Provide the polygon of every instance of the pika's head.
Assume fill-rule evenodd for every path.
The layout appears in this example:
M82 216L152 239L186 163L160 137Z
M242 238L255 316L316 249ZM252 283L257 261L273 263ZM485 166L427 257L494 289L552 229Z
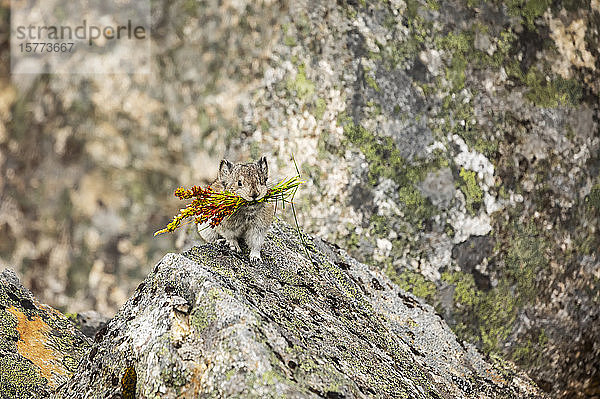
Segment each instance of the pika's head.
M220 163L218 179L222 184L226 191L237 195L248 201L258 200L264 197L268 190L267 184L268 174L268 167L266 157L262 157L256 162L244 164L233 164L229 161L224 159Z

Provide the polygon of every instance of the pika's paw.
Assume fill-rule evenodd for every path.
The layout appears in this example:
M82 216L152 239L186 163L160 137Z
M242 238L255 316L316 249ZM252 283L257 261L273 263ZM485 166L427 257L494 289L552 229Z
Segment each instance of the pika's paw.
M251 251L250 256L250 261L254 264L261 262L262 262L261 256L259 251Z
M228 244L230 249L235 252L241 253L242 252L240 247L237 241L227 241Z

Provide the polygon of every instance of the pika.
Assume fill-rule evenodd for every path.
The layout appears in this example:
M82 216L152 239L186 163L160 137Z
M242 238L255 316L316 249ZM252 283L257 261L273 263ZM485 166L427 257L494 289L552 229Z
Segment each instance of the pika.
M205 241L210 243L214 242L220 237L224 238L232 250L241 252L238 240L243 238L250 250L250 261L255 262L261 261L260 251L274 216L275 210L273 203L264 202L245 205L212 229L207 223L198 224L198 232ZM226 191L239 196L248 201L256 201L264 197L268 191L268 167L267 160L264 156L256 162L241 164L234 164L224 158L220 163L218 177L209 187L218 192Z

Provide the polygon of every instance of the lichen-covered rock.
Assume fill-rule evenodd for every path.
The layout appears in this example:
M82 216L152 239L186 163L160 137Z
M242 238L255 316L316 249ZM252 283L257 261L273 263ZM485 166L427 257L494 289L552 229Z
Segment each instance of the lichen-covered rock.
M109 319L95 311L83 311L85 312L80 312L75 315L73 315L74 321L83 334L89 338L93 338L97 332L99 330L105 326Z
M237 254L218 244L195 247L181 255L169 254L162 259L108 325L97 333L91 350L73 378L57 394L57 398L105 398L109 397L168 398L182 397L307 398L531 398L544 397L528 377L501 363L489 364L472 345L460 342L430 306L396 286L385 276L356 261L335 246L307 236L299 237L296 230L286 224L276 224L268 235L260 264L251 264L247 254Z
M600 139L599 135L600 55L600 1L594 0L560 1L538 0L351 0L237 1L153 0L151 75L52 75L9 81L9 33L0 31L0 236L0 265L18 265L25 282L46 302L77 312L92 308L109 316L124 302L151 265L179 241L175 235L154 240L151 233L165 224L180 205L170 195L177 186L206 183L213 177L222 154L240 162L267 153L273 173L293 174L292 153L307 183L296 197L299 221L305 229L347 249L353 256L383 270L394 282L433 303L457 335L490 354L501 354L522 366L543 389L556 397L593 398L600 396L600 254ZM9 26L8 2L0 3L1 26Z
M600 138L599 133L600 107L600 9L597 1L556 2L542 1L402 0L384 1L293 2L287 17L282 38L272 50L275 61L244 108L244 135L230 146L243 158L262 152L276 153L282 170L290 170L292 152L308 183L296 198L302 227L346 248L356 258L377 266L402 287L432 302L458 335L488 353L500 353L521 365L543 389L558 398L596 398L600 396L600 329L595 326L600 318Z
M90 344L86 338L67 317L49 306L39 303L28 290L23 287L14 273L7 269L0 274L0 396L4 399L34 399L48 397L60 384L65 382L75 371L80 360L87 351Z

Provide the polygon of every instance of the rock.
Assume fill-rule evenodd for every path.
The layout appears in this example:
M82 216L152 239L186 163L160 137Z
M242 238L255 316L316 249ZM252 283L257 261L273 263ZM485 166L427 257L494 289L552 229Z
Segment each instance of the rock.
M12 399L41 398L49 397L52 391L72 375L83 355L88 351L90 343L68 318L49 306L39 303L28 290L22 286L13 271L6 269L0 275L0 397Z
M85 311L76 314L76 322L78 327L83 333L83 334L89 338L93 338L99 329L104 328L109 320L110 319L95 311Z
M279 222L268 235L262 254L263 261L257 265L250 263L247 253L238 254L219 244L198 246L182 254L167 254L154 268L112 320L96 334L92 348L72 379L56 393L56 398L149 398L244 397L333 398L400 397L423 398L540 398L545 397L527 376L504 363L486 361L472 345L460 342L431 306L397 287L384 275L358 262L333 245L305 235L300 239L295 229Z
M433 0L349 1L153 0L151 75L48 75L10 81L10 34L0 35L0 194L0 267L13 264L41 301L75 312L91 309L113 315L167 249L190 244L176 236L151 237L182 205L171 194L179 185L206 184L214 177L221 155L241 162L267 153L274 174L294 174L293 154L306 182L296 196L298 216L305 230L346 248L352 256L384 271L392 279L437 307L458 336L489 354L511 359L554 397L597 398L600 394L600 252L600 107L599 1L511 1ZM10 26L9 2L0 2L0 21ZM481 237L494 244L466 248ZM57 0L46 0L49 9Z

